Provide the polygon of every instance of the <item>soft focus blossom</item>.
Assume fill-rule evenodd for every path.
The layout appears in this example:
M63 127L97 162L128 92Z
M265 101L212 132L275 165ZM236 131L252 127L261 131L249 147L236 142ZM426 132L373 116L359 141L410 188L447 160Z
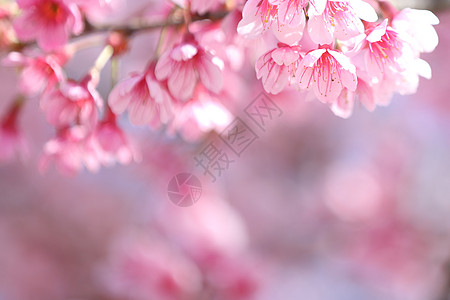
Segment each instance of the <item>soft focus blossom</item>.
M300 47L296 46L291 47L283 44L278 44L278 48L269 51L259 58L255 66L257 78L261 79L265 90L269 93L276 94L280 93L293 78L295 74L298 65L302 57L300 51Z
M137 156L137 154L126 135L119 127L116 123L115 116L109 111L107 111L108 118L98 124L91 136L89 142L98 152L99 159L103 165L108 166L115 164L117 162L123 164L130 164Z
M402 40L398 32L389 26L386 18L382 23L367 30L368 32L367 36L358 47L363 47L361 54L364 58L364 65L368 80L373 83L378 83L387 75L391 72L399 73L407 66L403 64L408 57L404 57L403 61L401 56L406 56L410 53L404 48L407 47L404 40Z
M28 57L18 52L10 52L7 58L3 60L3 64L9 66L14 66L23 68L20 78L19 87L24 94L31 95L36 95L43 91L47 91L64 80L65 79L65 75L61 65L64 60L63 55L51 55L32 57Z
M99 268L99 278L102 283L111 294L117 297L123 297L127 299L138 300L152 299L173 300L191 297L200 291L201 283L200 273L196 265L181 253L166 243L155 238L148 238L143 235L130 234L118 241L111 247L108 259Z
M17 17L14 23L14 27L20 40L27 41L36 39L40 47L45 51L49 51L58 49L65 45L71 34L79 34L83 29L83 24L82 17L78 8L75 4L65 0L16 0L22 12L21 16Z
M412 46L415 51L422 52L432 52L437 47L439 40L437 33L433 26L439 24L439 20L432 12L425 10L418 10L409 8L405 8L394 17L392 21L392 27L396 29L397 31L402 33L403 38Z
M28 153L28 147L25 141L25 139L18 127L18 115L20 111L22 104L21 100L18 102L13 104L11 108L7 113L0 124L0 163L11 161L13 158L18 156L24 158Z
M174 119L169 123L169 134L179 133L186 139L192 141L198 140L203 135L213 130L222 131L232 120L232 116L228 109L221 103L217 97L211 97L210 93L202 86L198 86L196 90L194 98L176 107Z
M174 101L169 93L165 84L157 80L153 73L155 68L151 68L142 74L134 73L128 78L118 83L109 95L109 104L112 110L116 114L120 114L127 110L131 123L137 125L142 125L151 124L156 127L162 124L166 124L172 118Z
M363 33L364 27L360 19L373 22L378 19L376 12L368 3L359 0L351 1L341 1L327 0L325 8L323 11L317 10L315 6L311 6L308 12L310 19L308 23L308 29L311 39L318 44L331 44L335 38L344 41Z
M321 101L325 103L331 103L336 100L343 90L347 89L352 92L356 90L357 83L356 68L345 55L338 51L323 48L317 50L311 51L307 53L299 65L296 75L296 79L299 83L299 88L306 90L313 90L316 97Z
M39 168L41 172L47 171L51 162L53 161L60 172L66 175L75 175L85 167L90 171L95 172L99 170L100 164L95 148L89 146L87 142L89 134L84 126L75 126L74 127L63 129L58 133L56 137L47 142L44 147L44 151L39 162Z
M0 300L291 300L447 300L450 288L450 200L450 114L448 77L449 11L438 11L440 22L430 11L398 10L386 0L58 0L0 0L0 48L4 32L7 46L1 49L5 64L16 68L0 68L0 163L33 150L25 163L2 164L0 168ZM28 41L8 35L13 23L27 15L35 33ZM76 13L49 24L66 6L75 8L86 27L78 36L74 32ZM62 27L67 31L65 43L51 50L41 44L57 38ZM190 199L191 206L179 205L178 199ZM396 104L373 112L377 106L387 106L395 98ZM47 40L39 41L40 32L45 30ZM420 77L430 78L434 79L419 83ZM24 135L30 148L23 148Z
M296 0L275 0L277 1L265 0L261 1L257 0L248 0L245 5L242 13L243 17L238 26L237 32L247 38L254 38L258 37L267 29L271 28L273 32L281 42L291 45L301 40L306 22L305 14L303 10L309 2L312 7L316 7L320 10L325 3L325 0L312 1Z
M91 80L85 80L81 83L78 83L72 80L68 80L61 83L61 85L43 94L41 101L41 107L45 114L49 123L55 126L62 127L73 124L83 125L89 128L93 129L98 120L98 114L97 109L103 107L103 100L96 90L94 84Z
M196 86L199 81L210 91L214 93L218 93L222 90L223 83L221 67L222 61L202 48L193 41L179 44L168 50L164 53L158 61L155 71L156 79L161 80L167 79L168 87L172 95L178 100L185 101L192 97Z

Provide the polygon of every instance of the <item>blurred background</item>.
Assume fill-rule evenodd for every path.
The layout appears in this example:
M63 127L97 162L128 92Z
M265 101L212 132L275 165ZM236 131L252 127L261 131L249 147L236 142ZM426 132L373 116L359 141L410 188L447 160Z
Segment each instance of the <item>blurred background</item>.
M54 170L42 175L36 168L38 157L32 157L26 162L17 161L0 166L0 300L127 300L194 299L421 300L450 300L450 84L449 80L450 10L445 8L448 1L401 1L396 5L433 9L442 22L436 27L441 41L435 52L424 57L433 67L433 80L422 80L416 96L395 96L390 106L370 113L360 106L348 121L336 117L322 103L304 101L293 91L270 97L284 113L264 131L256 131L259 137L214 183L194 166L194 157L207 143L188 143L177 137L167 137L163 133L128 127L142 152L142 163L103 169L95 174L84 172L75 177L64 177ZM192 207L177 207L167 197L167 184L172 177L182 171L194 172L202 182L202 196ZM39 148L52 134L35 102L29 104L23 117L32 153L39 153ZM249 72L239 91L243 108L264 90ZM16 81L13 70L0 68L0 93L3 99L13 98ZM131 56L146 56L148 50L136 47ZM124 64L124 75L137 65L131 61ZM139 45L155 37L143 37L134 42ZM74 62L71 73L77 75L77 66ZM218 140L213 134L208 140Z

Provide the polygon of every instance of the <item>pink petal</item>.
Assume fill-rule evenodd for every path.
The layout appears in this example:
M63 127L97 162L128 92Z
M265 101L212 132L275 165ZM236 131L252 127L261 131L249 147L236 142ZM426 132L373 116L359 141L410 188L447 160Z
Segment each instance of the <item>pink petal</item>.
M158 80L163 80L169 77L171 74L173 70L173 63L170 57L170 50L168 50L160 57L156 65L155 70L155 75Z
M57 24L59 25L54 25L44 28L40 28L37 33L37 40L39 45L43 50L48 51L56 50L60 48L65 45L68 39L68 34L63 24Z
M296 43L302 39L304 30L305 23L304 23L295 28L292 28L288 26L283 26L278 28L277 26L272 26L272 31L274 35L275 35L280 42L290 45L292 45Z
M219 67L212 62L212 57L207 54L201 56L199 63L197 65L197 70L199 74L200 79L206 88L211 91L215 93L220 92L222 88L223 82L222 72Z
M196 75L191 62L187 63L178 63L176 68L173 73L169 78L168 82L168 86L171 93L178 99L182 101L185 101L189 99L193 96L194 91L197 81Z
M38 24L36 24L36 19L32 12L28 11L25 11L19 16L14 20L13 26L18 38L24 41L28 41L36 37L37 32Z
M73 4L69 4L68 7L73 17L73 21L71 26L72 28L71 33L72 31L75 35L79 35L82 32L84 28L84 24L82 16L80 11L77 5Z
M124 112L127 108L132 98L132 93L128 90L135 85L135 80L131 79L127 79L117 84L110 93L108 100L109 105L112 111L116 114L120 114Z
M148 124L151 120L155 112L153 99L148 98L146 99L141 99L131 102L129 109L129 114L130 122L135 125L144 125Z
M353 92L356 90L357 86L357 77L355 72L348 71L346 70L342 70L341 73L341 79L343 86L347 88L349 91Z
M326 7L327 3L328 0L311 0L309 1L310 7L307 14L312 15L321 15L324 11Z
M352 92L348 92L347 90L343 90L341 94L337 99L338 100L334 101L331 107L332 110L335 115L345 119L349 118L352 114L354 105L354 93Z
M258 5L260 0L248 0L245 5L242 13L243 17L239 23L237 29L238 34L248 38L254 38L259 36L263 32L264 28L263 24L262 24L260 15L258 13Z
M287 66L290 65L296 61L300 58L300 54L289 47L283 47L276 49L273 51L271 56L274 61L279 65L283 65L283 64Z
M314 65L317 61L327 50L325 49L318 49L316 50L315 50L308 52L302 61L302 64L307 67L313 67Z
M375 22L378 20L378 16L374 8L368 3L364 1L356 0L351 0L350 3L355 12L357 17L363 20L370 22Z
M324 16L320 15L321 16L313 16L309 19L308 24L308 32L310 37L313 42L321 45L330 44L333 42L333 32L330 30L333 28L329 28L326 21L325 22Z
M290 27L295 28L299 28L301 25L303 29L306 21L306 18L302 8L292 4L287 1L283 2L279 7L278 16L282 23L289 26Z
M385 19L382 23L377 26L367 37L367 41L372 43L377 42L379 42L381 39L386 33L388 23L388 19Z
M196 54L197 56L198 51L197 47L191 44L183 44L176 47L172 50L170 54L170 58L176 61L186 61L192 59Z
M341 52L332 50L328 50L328 53L334 57L345 70L349 70L350 72L354 73L356 72L356 68L351 62L349 58Z

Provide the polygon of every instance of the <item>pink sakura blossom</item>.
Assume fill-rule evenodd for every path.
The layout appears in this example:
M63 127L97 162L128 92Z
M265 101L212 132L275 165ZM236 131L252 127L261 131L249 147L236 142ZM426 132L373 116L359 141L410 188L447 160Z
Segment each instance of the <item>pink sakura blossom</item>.
M395 82L383 81L377 84L373 84L371 85L362 79L358 77L358 82L357 91L359 102L363 104L368 111L374 111L377 106L385 106L389 104L392 97L395 91Z
M242 14L242 20L239 22L237 30L239 34L247 38L255 38L260 36L267 29L271 28L276 37L282 42L291 45L301 40L306 22L305 14L303 10L309 2L311 7L316 7L319 9L324 6L327 0L248 0L245 5Z
M189 100L193 96L196 85L200 82L210 91L217 94L221 91L223 83L222 73L223 63L220 59L198 45L194 40L190 42L184 42L176 45L171 49L167 50L161 57L156 66L155 73L157 80L163 80L167 79L169 89L172 95L177 99L184 101Z
M84 26L81 14L77 6L73 3L67 0L17 0L17 3L22 11L22 15L18 16L13 24L19 39L26 41L36 39L39 46L45 51L49 51L58 49L65 45L68 39L71 34L80 34Z
M21 104L16 102L8 112L6 116L0 125L0 162L4 162L12 160L18 153L22 158L27 155L28 149L24 138L19 130L17 126L17 120L20 109Z
M357 86L356 67L350 61L350 59L339 51L321 47L322 48L308 52L300 63L296 75L296 79L299 83L299 87L304 90L308 90L313 89L315 96L321 101L325 103L332 103L337 100L343 91L347 89L351 92L355 91Z
M396 91L402 95L416 93L419 82L419 76L429 79L432 77L431 68L427 62L419 58L419 53L409 41L403 32L399 32L388 25L388 19L379 24L367 24L366 34L364 34L355 38L356 46L348 53L357 67L357 71L359 79L357 93L361 102L371 111L378 105L384 106L389 104L392 96Z
M58 127L62 127L75 124L85 126L90 129L93 129L97 123L98 119L98 108L103 108L103 100L96 90L93 81L86 79L79 83L72 80L63 81L58 88L55 87L51 90L43 94L41 98L41 109L45 112L48 122L53 125Z
M346 1L334 0L328 0L323 11L319 11L315 7L311 6L308 12L310 18L308 24L308 30L311 40L318 44L331 44L336 39L344 41L354 37L364 32L364 26L360 19L372 22L376 21L378 18L376 13L372 6L365 2L360 0L350 0Z
M406 43L400 36L398 32L388 25L388 19L377 25L370 25L366 31L366 35L357 45L354 50L362 49L358 56L363 59L363 66L357 56L355 59L362 72L358 75L366 79L369 84L376 84L380 82L391 73L398 74L407 67L413 57L413 53L411 53L410 49Z
M65 79L65 75L61 65L63 63L64 59L62 55L50 55L33 57L28 57L18 52L10 52L7 58L2 63L7 66L14 66L24 68L20 74L19 87L22 92L27 95L35 95L41 93L42 91L50 89Z
M355 101L355 93L348 90L349 89L344 89L339 96L336 101L332 102L330 105L331 110L332 110L335 115L345 119L349 118L352 115Z
M173 115L173 110L174 100L170 95L165 84L158 81L153 74L154 67L152 67L143 74L134 73L128 78L118 83L110 93L108 102L112 110L115 114L120 114L127 110L131 123L137 125L143 125L150 124L156 127L169 122Z
M276 94L280 93L293 78L299 62L302 57L299 46L290 46L279 43L277 48L272 49L260 57L256 63L255 67L258 80L262 78L262 82L265 90L269 93Z
M180 133L186 140L195 141L202 137L204 134L213 130L222 131L232 120L232 116L228 109L223 106L216 97L212 97L208 91L201 85L197 87L194 98L184 103L180 103L177 107L174 118L169 125L168 132L169 134Z
M90 143L92 143L93 148L97 150L99 159L103 165L108 166L114 165L117 162L121 164L130 164L136 156L137 156L124 132L120 129L116 123L116 117L108 108L106 112L108 117L97 126L90 138Z
M126 0L70 0L71 3L75 3L79 8L83 15L88 19L91 24L99 24L107 22L110 23L112 18L117 19L115 13L123 11L126 6Z
M86 142L89 134L84 126L75 126L62 129L55 138L47 142L44 147L44 152L39 162L39 168L41 172L46 172L52 160L54 162L58 170L62 173L68 175L76 175L84 166L89 170L93 172L98 171L100 166L95 149L91 147L90 148Z
M202 280L200 271L194 263L184 254L171 245L167 244L164 240L160 240L154 237L148 239L147 234L133 233L120 238L112 246L107 258L98 268L99 280L109 293L116 298L130 299L134 300L157 299L165 300L188 299L195 299L201 289Z
M428 53L434 51L440 41L433 25L439 25L439 19L431 12L427 10L419 10L407 8L396 14L392 21L392 27L400 33L401 33L403 38L410 44L415 51Z

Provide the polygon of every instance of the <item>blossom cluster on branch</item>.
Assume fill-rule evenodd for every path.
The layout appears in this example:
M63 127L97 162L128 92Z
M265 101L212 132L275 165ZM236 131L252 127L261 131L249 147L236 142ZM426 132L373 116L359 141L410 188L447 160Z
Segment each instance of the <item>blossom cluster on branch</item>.
M177 133L188 139L197 139L208 131L220 129L231 121L231 108L238 100L230 87L249 66L248 61L254 64L257 77L267 93L277 94L287 89L295 89L328 105L337 116L348 118L357 100L369 110L374 110L377 105L387 105L394 93L411 94L417 90L420 76L431 79L431 68L421 57L422 53L432 52L438 44L438 37L433 26L440 22L431 11L408 9L399 11L387 1L339 0L165 0L146 1L158 9L133 14L120 24L109 24L104 19L125 0L19 0L4 2L0 9L0 49L4 57L1 63L19 70L19 94L1 121L0 134L0 160L10 160L17 152L26 153L26 146L18 125L19 113L28 101L40 101L40 107L49 124L55 128L55 136L44 145L40 165L43 171L53 160L64 173L75 173L84 167L93 171L116 162L129 163L139 156L120 124L119 120L126 113L131 124L162 128L169 134ZM158 33L160 37L143 63L146 67L118 80L120 59L131 50L133 37L138 33ZM69 76L64 68L80 50L99 45L104 47L91 68L78 81ZM108 95L101 95L98 91L102 70L110 62L113 85Z

